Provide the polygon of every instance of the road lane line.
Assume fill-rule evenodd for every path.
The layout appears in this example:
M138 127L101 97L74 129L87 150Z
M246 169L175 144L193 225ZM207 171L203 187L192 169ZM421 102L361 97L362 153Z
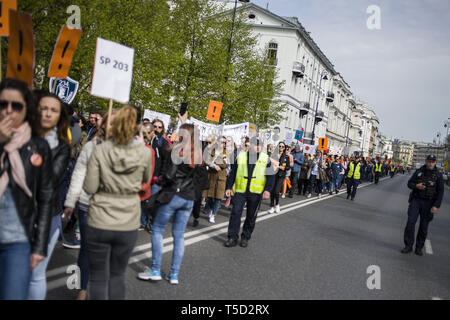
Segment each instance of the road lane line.
M432 247L431 245L431 241L428 239L426 239L425 244L425 252L428 254L432 255L433 253Z
M212 226L189 232L185 234L185 247L186 246L208 239L227 232L228 228L228 221ZM269 215L268 210L259 213L256 222L263 221L267 219L279 216L297 209L341 195L345 193L345 189L338 194L325 195L320 198L312 199L311 198L291 203L281 207L281 212L277 214L275 213ZM50 290L66 285L66 271L68 266L64 266L48 271L47 275L55 276L59 274L64 274L64 277L56 280L49 281L47 286L49 291ZM130 257L129 261L129 265L152 257L151 248L151 243L147 244L141 245L134 248L133 252L137 252L145 250L150 250L144 253ZM163 245L168 245L163 247L163 254L173 250L173 238L170 237L163 240ZM368 183L358 186L358 189L372 185L375 183ZM379 180L382 181L390 178L388 177ZM241 217L241 222L245 220L245 217ZM195 237L192 236L199 234L199 236ZM187 237L192 237L187 239Z

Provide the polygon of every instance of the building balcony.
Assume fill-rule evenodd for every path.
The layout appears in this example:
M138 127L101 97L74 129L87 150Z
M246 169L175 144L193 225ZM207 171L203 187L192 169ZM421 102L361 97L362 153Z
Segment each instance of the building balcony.
M329 91L327 95L326 100L329 104L330 103L334 102L334 93L333 93Z
M308 114L310 110L310 103L308 102L301 102L300 107L299 114L300 118L302 118Z
M315 123L317 124L321 122L322 121L324 117L324 112L322 111L318 111L320 112L317 112L315 119Z
M293 63L293 67L292 71L295 76L301 78L303 78L305 74L305 67L301 62L297 62L297 61Z

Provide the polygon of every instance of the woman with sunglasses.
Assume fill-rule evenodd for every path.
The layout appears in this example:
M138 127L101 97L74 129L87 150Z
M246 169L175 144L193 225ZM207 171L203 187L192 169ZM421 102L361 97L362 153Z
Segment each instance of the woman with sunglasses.
M29 300L44 300L46 295L47 288L46 283L46 270L53 251L61 232L61 215L63 211L60 195L60 187L70 159L71 151L68 138L69 118L66 107L62 101L54 94L43 90L41 91L35 91L35 95L39 112L40 124L40 136L46 140L50 147L52 155L52 176L53 182L52 217L46 258L34 269L32 274L29 291Z
M0 300L6 299L23 300L28 298L31 273L47 255L48 242L52 213L53 185L52 154L47 142L39 136L39 117L33 96L26 83L13 79L5 79L0 85Z
M290 160L285 151L286 150L286 146L284 142L280 142L278 145L278 152L274 152L271 157L272 164L274 162L274 167L277 171L275 174L275 183L272 192L271 191L270 208L269 213L275 213L273 212L280 213L280 208L279 203L280 195L286 175L287 171L290 170Z

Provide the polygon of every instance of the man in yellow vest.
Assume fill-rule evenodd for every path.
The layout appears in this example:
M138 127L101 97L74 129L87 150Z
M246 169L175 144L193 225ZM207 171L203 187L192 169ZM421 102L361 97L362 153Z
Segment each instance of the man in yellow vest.
M223 244L227 247L233 247L237 245L239 237L241 218L245 204L247 204L247 211L240 243L240 247L247 247L249 240L254 229L257 216L257 212L262 199L270 199L270 192L273 188L274 184L274 173L271 167L271 163L267 154L263 152L264 148L259 138L253 137L250 141L251 145L249 151L241 151L238 156L227 179L225 196L229 198L234 184L235 189L235 193L232 200L233 207L230 217L228 229L228 240Z
M396 169L396 168L395 164L392 162L390 166L390 176L392 179L395 173Z
M349 167L347 177L347 199L351 198L353 202L357 191L357 188L360 183L361 175L361 166L360 159L361 161L361 156L359 156L353 161L349 164Z
M381 177L382 169L382 164L380 159L377 155L376 160L376 162L374 167L375 175L375 184L378 184L379 180L380 175Z

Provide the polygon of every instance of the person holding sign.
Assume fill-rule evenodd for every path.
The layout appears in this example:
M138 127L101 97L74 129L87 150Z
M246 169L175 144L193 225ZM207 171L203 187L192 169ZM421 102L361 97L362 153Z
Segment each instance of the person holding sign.
M47 248L52 212L53 180L51 151L47 142L39 136L39 120L33 96L26 83L13 79L5 79L0 85L0 271L0 300L10 299L17 300L24 300L28 298L29 285L32 272L47 254Z
M149 181L152 172L151 153L150 149L145 146L141 133L141 140L135 139L135 135L138 130L136 109L130 106L124 106L117 113L112 123L112 139L108 140L97 146L93 152L89 162L83 188L86 193L92 195L87 222L86 233L90 278L89 297L93 300L101 300L108 299L121 300L125 298L125 273L129 258L134 248L137 238L141 212L139 192L142 184Z

